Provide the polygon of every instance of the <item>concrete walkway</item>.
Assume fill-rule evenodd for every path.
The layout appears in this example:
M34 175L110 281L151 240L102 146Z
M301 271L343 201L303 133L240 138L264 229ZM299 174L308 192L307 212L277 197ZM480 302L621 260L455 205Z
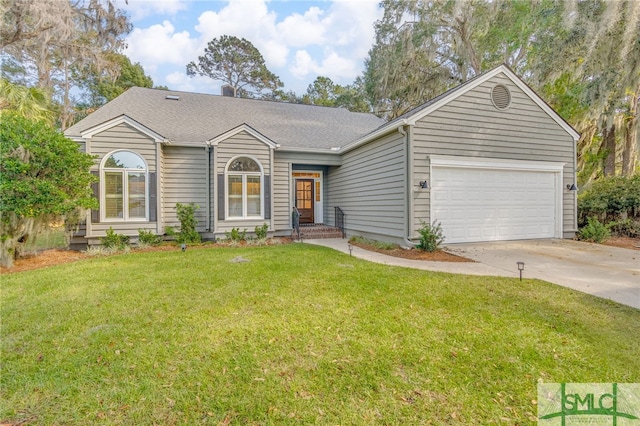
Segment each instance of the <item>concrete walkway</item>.
M521 261L525 263L524 277L540 279L640 309L640 251L567 240L550 239L544 240L513 241L446 245L449 252L477 261L472 263L421 261L392 257L353 246L352 256L378 263L432 271L472 275L519 277L516 262ZM305 240L306 243L324 246L349 254L347 239L319 239L317 240Z

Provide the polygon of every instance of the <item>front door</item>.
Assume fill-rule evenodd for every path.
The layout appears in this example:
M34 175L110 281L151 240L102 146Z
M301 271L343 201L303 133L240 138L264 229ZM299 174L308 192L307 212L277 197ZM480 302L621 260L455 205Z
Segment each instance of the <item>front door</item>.
M296 188L295 195L295 204L300 213L300 224L314 224L314 179L296 179L295 184Z

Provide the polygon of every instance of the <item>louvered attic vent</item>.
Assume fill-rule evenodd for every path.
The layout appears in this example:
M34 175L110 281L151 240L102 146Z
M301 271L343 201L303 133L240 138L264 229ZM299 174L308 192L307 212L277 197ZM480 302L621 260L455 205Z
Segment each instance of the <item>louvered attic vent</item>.
M504 110L508 108L511 102L511 97L509 89L503 85L496 85L492 90L491 94L491 98L493 103L495 107L501 110Z

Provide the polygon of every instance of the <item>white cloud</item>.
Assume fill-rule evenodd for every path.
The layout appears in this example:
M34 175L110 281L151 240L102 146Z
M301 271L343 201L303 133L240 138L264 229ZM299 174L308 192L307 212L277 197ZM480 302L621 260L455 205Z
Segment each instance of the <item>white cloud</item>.
M347 84L352 82L359 71L358 62L352 59L346 58L341 56L331 49L326 49L321 64L314 60L306 50L297 50L294 62L290 69L292 75L299 79L314 80L318 76L324 76L328 77L337 83Z
M165 79L168 87L172 90L185 91L190 92L209 93L220 94L220 83L213 80L207 77L200 76L190 77L185 74L187 73L174 72L167 75Z
M319 2L311 5L302 13L292 13L287 16L278 15L270 9L268 0L231 0L227 3L211 2L211 10L202 12L193 24L193 31L176 32L174 25L167 21L144 28L135 28L127 39L129 47L125 53L135 62L140 62L157 84L166 84L171 88L183 90L201 90L201 83L197 83L192 79L177 77L185 72L185 65L202 54L208 42L223 35L231 35L245 38L253 43L263 55L268 68L282 79L287 90L304 91L307 85L319 75L328 76L338 84L350 84L362 70L364 60L374 40L375 31L372 24L383 15L377 0L336 0L327 3ZM180 12L185 0L155 2L165 13L178 12L176 19L183 21L186 15ZM132 7L144 10L150 4L145 1L130 0Z
M296 47L302 47L310 45L322 45L325 41L325 36L326 28L325 23L320 19L325 12L314 6L302 15L295 13L287 17L281 22L277 24L277 31L280 39L289 46Z
M167 64L180 65L185 67L188 62L195 58L195 42L186 31L175 33L175 29L169 21L163 21L162 24L153 25L145 29L134 29L127 38L127 42L128 46L125 52L133 62L140 62L147 71L153 72L160 64Z

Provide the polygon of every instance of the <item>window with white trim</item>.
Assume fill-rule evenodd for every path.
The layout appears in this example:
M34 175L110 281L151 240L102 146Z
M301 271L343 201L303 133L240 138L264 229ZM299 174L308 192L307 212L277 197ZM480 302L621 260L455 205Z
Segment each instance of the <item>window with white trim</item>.
M103 186L101 201L101 209L104 220L130 220L134 221L148 220L148 189L147 166L143 158L134 152L128 151L117 151L106 157L101 166L101 179Z
M256 160L248 157L239 157L232 160L228 165L226 171L227 193L227 218L262 218L262 207L263 193L262 188L263 174L261 166Z

